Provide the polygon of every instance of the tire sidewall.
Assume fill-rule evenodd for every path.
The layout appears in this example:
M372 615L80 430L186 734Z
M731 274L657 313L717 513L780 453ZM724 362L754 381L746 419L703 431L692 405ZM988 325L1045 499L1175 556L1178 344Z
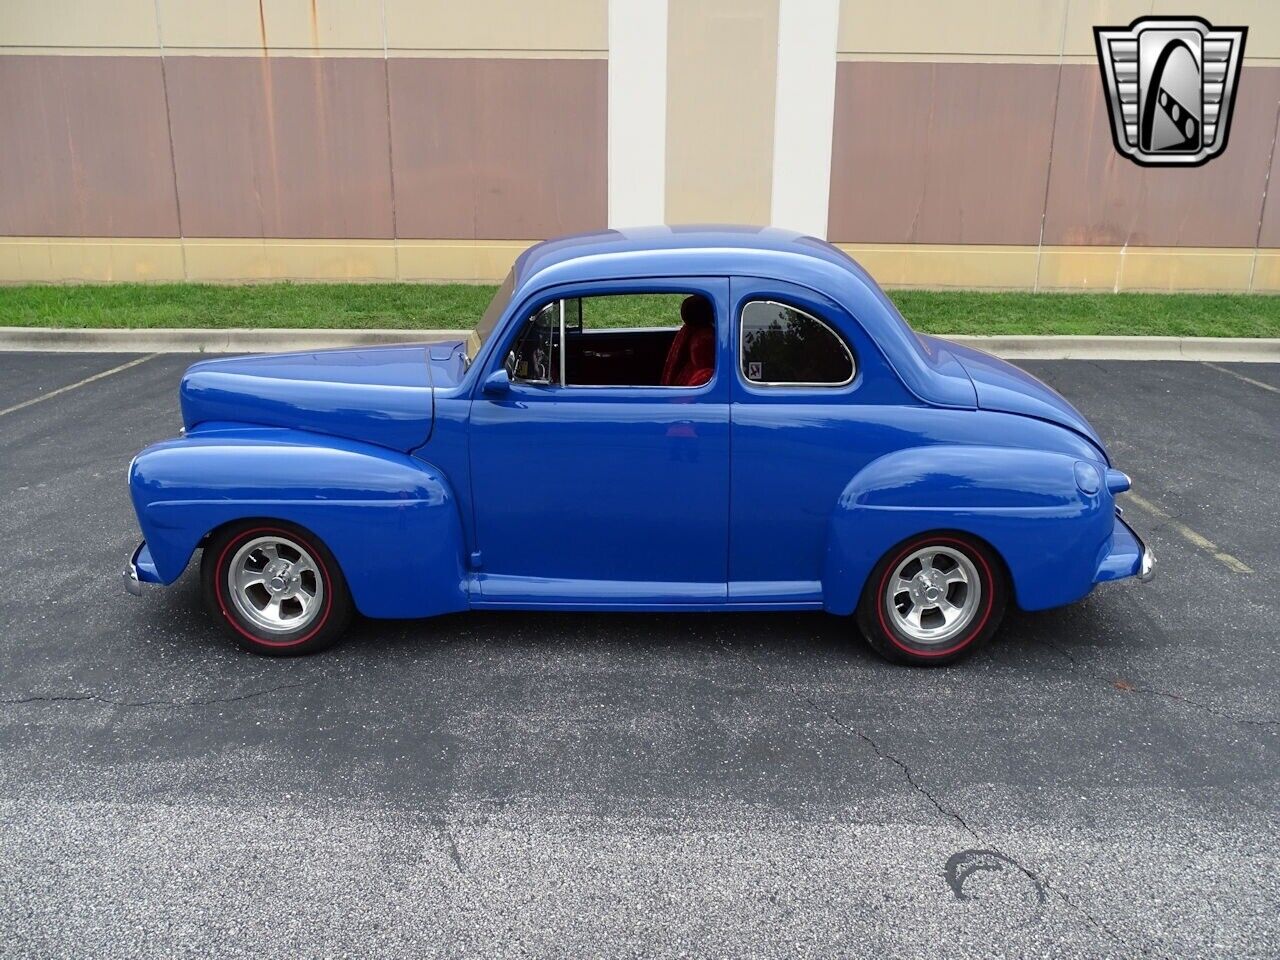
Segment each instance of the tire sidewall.
M887 552L868 577L857 612L858 623L868 642L882 655L897 662L926 666L938 666L952 663L967 656L987 641L998 627L1007 604L1008 588L1003 566L992 550L972 537L952 531L938 531L910 537ZM943 546L963 552L977 568L982 591L981 607L973 621L959 637L936 649L918 643L895 629L888 615L886 592L888 581L899 565L913 552L932 545Z
M253 652L276 656L290 656L316 651L332 644L349 620L351 607L347 586L334 557L320 539L293 524L271 520L256 520L238 523L216 534L205 547L201 565L202 585L206 602L241 646ZM309 552L316 562L324 587L324 608L316 620L291 633L270 634L260 631L242 617L228 594L228 565L241 545L254 537L272 535L290 540Z

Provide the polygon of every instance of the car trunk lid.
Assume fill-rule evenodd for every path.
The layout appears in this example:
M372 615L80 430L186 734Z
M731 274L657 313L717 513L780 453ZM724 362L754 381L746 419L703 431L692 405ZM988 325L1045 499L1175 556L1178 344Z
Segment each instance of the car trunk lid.
M963 367L973 383L979 409L1011 413L1034 417L1063 426L1085 437L1105 455L1106 451L1101 439L1083 415L1061 395L1032 375L1010 363L982 351L948 341L942 341ZM939 338L922 338L937 342Z

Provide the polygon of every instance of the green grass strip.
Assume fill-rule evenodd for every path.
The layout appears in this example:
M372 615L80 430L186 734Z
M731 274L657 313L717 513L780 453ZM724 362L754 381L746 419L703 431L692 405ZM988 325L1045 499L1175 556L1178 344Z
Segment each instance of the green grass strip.
M487 305L496 287L458 284L312 284L273 283L256 285L134 284L0 287L0 326L107 328L386 328L419 329L471 327ZM891 291L890 295L915 330L941 334L1043 334L1280 337L1280 296L1223 294L1034 294L1021 292ZM629 325L646 322L638 309L609 310L608 323Z

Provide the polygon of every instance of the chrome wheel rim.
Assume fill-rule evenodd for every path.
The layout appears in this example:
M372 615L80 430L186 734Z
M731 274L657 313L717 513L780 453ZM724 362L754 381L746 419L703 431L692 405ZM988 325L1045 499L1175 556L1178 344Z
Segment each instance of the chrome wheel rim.
M278 535L255 537L241 546L232 558L226 572L228 591L234 607L241 617L258 629L273 634L293 633L310 625L320 613L324 599L324 584L314 557L298 543Z
M926 546L909 554L894 570L885 589L884 604L894 627L904 636L919 645L936 646L950 641L967 629L975 617L982 600L982 587L975 564L964 552L945 546Z

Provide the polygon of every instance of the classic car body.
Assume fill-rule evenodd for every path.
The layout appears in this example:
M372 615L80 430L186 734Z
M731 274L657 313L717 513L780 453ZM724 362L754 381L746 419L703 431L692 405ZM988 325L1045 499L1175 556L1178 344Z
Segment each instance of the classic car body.
M568 238L536 245L521 256L476 333L453 342L200 361L187 371L180 388L185 434L139 453L128 474L144 541L125 570L128 582L173 583L201 545L227 524L250 520L286 522L317 537L340 567L356 610L367 617L421 617L473 608L511 607L598 610L820 609L852 614L876 565L897 545L932 531L956 531L987 546L1007 575L1011 601L1031 611L1077 601L1100 582L1149 573L1154 560L1115 507L1115 494L1129 487L1088 422L1058 394L1013 366L977 351L912 332L873 280L845 254L818 240L770 228L649 228ZM564 363L667 350L675 331L635 331L620 350L621 331L567 330L564 303L641 292L699 297L714 310L713 359L703 382L686 385L569 384ZM748 376L743 353L744 309L751 304L782 305L838 337L853 369L846 383L782 384ZM512 365L541 310L561 367L536 383L513 375Z

